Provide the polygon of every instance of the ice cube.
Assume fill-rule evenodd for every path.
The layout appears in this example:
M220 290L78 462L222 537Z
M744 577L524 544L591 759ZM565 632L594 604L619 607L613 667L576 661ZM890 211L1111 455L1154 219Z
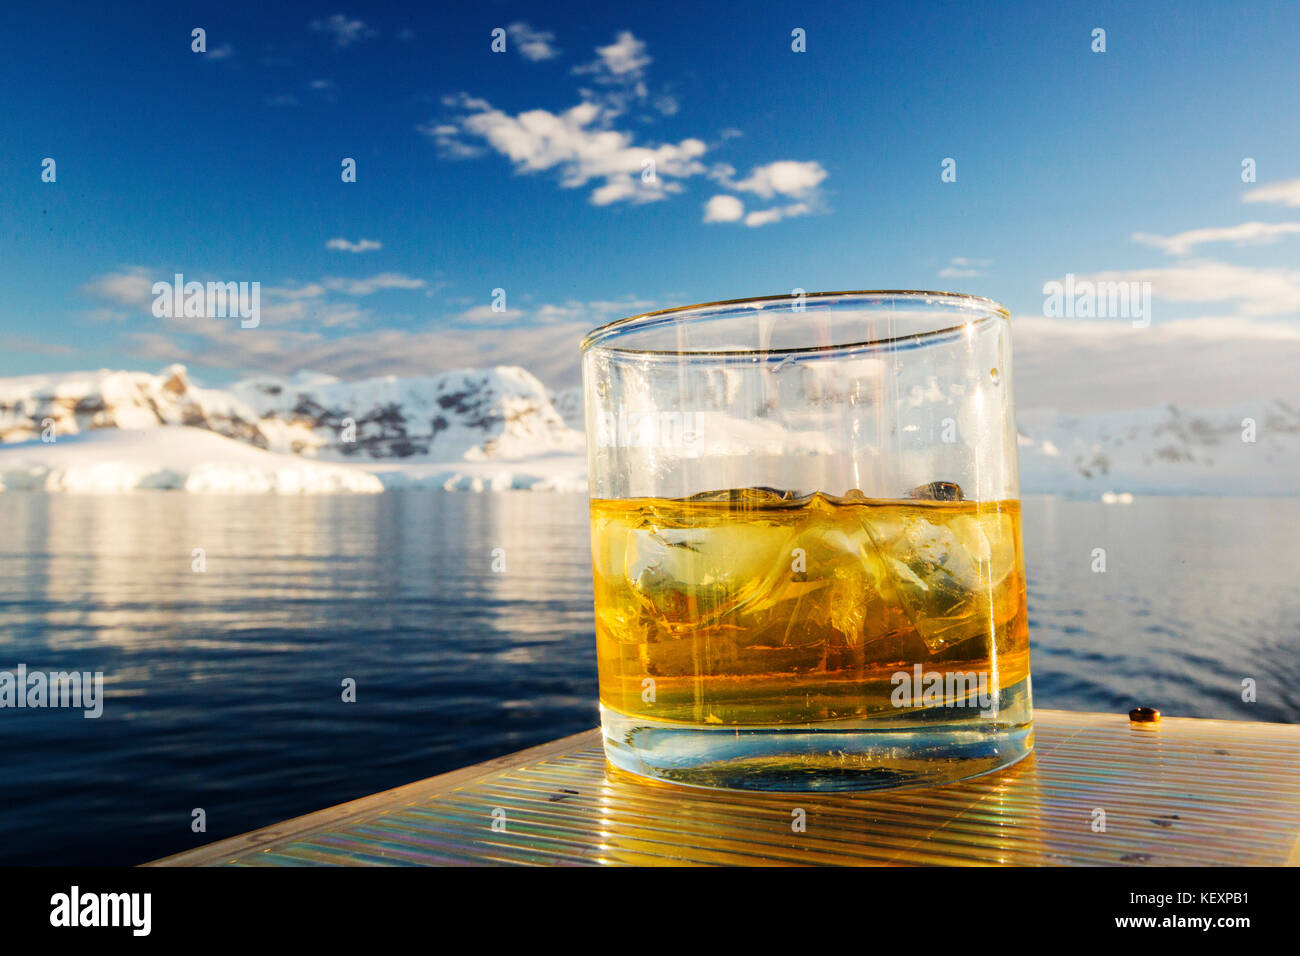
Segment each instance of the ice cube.
M941 481L934 481L916 487L907 492L906 497L914 499L925 500L957 501L964 500L964 494L959 485L953 482Z
M985 587L995 587L1010 573L1016 562L1016 545L1014 524L1010 515L1001 512L959 516L951 522L951 530L981 571L981 585Z
M688 528L637 528L627 535L625 574L632 591L641 599L645 610L669 623L707 623L753 599L771 588L771 579L790 567L790 529L757 523L737 523Z
M933 653L943 648L954 619L961 620L969 618L974 610L974 595L980 581L979 567L949 527L915 516L903 518L901 531L886 542L886 561L900 600L915 629Z
M985 618L993 592L1015 565L1014 528L1009 514L957 515L944 523L917 516L904 517L900 531L886 539L887 562L901 601L918 633L932 653L987 630Z
M804 616L839 632L846 647L858 648L893 634L906 623L900 611L890 611L897 599L892 596L891 577L884 566L885 559L872 532L860 514L832 511L820 519L805 525L792 543L791 547L802 549L804 574L795 577L804 581L803 587L819 590L805 606ZM789 594L793 585L788 585L784 594Z
M760 506L798 500L798 496L792 491L778 489L766 486L754 486L745 488L707 491L687 496L684 500L691 502L728 502L752 506Z

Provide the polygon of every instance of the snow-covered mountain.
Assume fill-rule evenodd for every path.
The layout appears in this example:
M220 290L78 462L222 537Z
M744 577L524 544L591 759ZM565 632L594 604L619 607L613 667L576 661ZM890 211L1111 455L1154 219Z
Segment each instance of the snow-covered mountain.
M259 378L240 382L227 391L197 387L181 365L173 365L159 373L107 371L0 379L0 443L36 440L46 434L61 437L104 428L139 430L179 424L204 429L268 450L341 461L436 461L517 459L549 454L581 452L583 435L568 426L550 403L546 387L521 367L459 370L423 378L379 378L349 383L305 372L291 379Z
M346 383L321 375L299 375L292 379L258 378L236 384L230 392L241 406L251 408L270 448L337 460L418 460L429 461L515 459L547 454L581 452L584 443L580 432L569 427L550 402L548 391L538 379L520 367L458 370L427 377L406 378L386 377Z
M550 392L550 402L565 423L570 427L580 431L585 431L584 402L582 386L573 386L568 388Z
M138 430L170 425L186 425L206 429L262 447L267 444L257 425L254 412L225 391L196 387L189 379L184 365L171 365L158 374L103 370L92 372L37 375L0 379L0 443L24 442L46 436L65 436L102 428Z
M1082 416L1061 415L1049 410L1022 412L1019 416L1021 490L1033 493L1056 493L1093 497L1110 490L1139 494L1300 495L1300 408L1277 399L1236 405L1212 411L1189 411L1172 405Z
M466 369L417 378L379 378L351 383L306 372L290 378L257 377L223 390L196 387L182 366L172 365L158 374L107 371L0 379L0 489L44 487L50 490L110 490L122 487L183 487L193 490L373 490L382 487L429 486L470 490L535 489L580 490L585 484L582 397L578 387L552 392L523 368ZM1076 416L1026 409L1019 416L1022 491L1096 498L1105 493L1300 494L1300 408L1279 399L1208 411L1190 411L1172 406ZM237 441L229 445L160 432L156 440L114 440L109 432L135 433L186 425L179 432L205 431ZM224 449L239 447L252 454L233 456L244 478L217 468ZM326 468L328 461L364 474L354 481ZM293 461L318 460L324 470L295 472ZM719 391L719 408L729 404Z

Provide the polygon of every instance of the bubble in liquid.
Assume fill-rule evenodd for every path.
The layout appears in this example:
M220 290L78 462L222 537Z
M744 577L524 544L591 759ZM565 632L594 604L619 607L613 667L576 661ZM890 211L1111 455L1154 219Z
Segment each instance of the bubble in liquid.
M990 370L990 375L992 380L994 384L998 384L1000 380L1000 374L998 368L995 367Z

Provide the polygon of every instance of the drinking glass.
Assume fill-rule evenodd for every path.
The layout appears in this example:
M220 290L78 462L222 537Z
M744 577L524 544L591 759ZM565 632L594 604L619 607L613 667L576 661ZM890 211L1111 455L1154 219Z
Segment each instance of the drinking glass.
M582 343L600 704L606 757L617 768L661 780L697 786L769 790L870 789L943 783L1008 766L1032 750L1030 675L1008 312L991 299L908 290L795 294L688 306L623 319L592 331Z

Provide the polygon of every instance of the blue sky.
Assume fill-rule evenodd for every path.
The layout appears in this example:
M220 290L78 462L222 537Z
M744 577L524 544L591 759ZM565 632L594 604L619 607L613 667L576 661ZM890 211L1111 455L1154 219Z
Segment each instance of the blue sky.
M1300 4L1137 4L466 4L424 9L343 6L323 4L148 6L126 12L88 5L0 12L6 54L0 62L0 375L106 367L153 369L177 360L214 385L250 372L311 368L350 378L503 362L525 364L555 386L572 379L579 332L602 321L659 306L804 289L942 288L994 296L1018 318L1017 355L1028 403L1083 408L1292 395L1300 348L1300 111ZM1069 274L1150 281L1156 291L1152 325L1044 317L1042 283ZM155 319L148 286L178 271L188 279L261 282L263 323L253 330L226 319ZM357 160L357 182L340 182L342 158ZM191 52L191 28L205 28L207 53ZM490 312L493 288L506 290L506 313ZM43 158L56 159L57 182L41 182ZM507 29L506 53L490 50L495 27ZM1244 157L1255 159L1257 182L1241 182ZM956 182L939 178L945 157L957 160ZM1090 50L1095 27L1106 29L1106 52ZM792 52L792 29L805 30L807 52ZM644 157L656 159L656 181L642 181Z

